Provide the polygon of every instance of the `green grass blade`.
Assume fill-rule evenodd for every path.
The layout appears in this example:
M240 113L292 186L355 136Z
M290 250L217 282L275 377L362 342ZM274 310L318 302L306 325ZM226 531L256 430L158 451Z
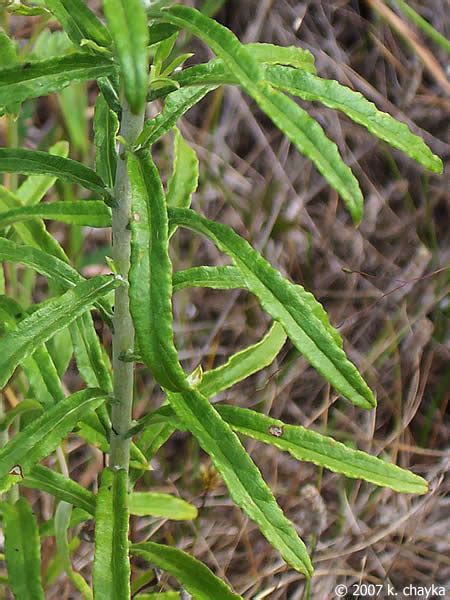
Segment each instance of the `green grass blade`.
M357 181L349 168L341 159L336 144L327 138L319 124L305 111L288 97L269 86L264 80L262 67L247 48L241 44L234 34L228 29L194 9L178 5L163 11L164 19L189 31L206 42L223 61L245 91L258 103L260 107L297 148L300 152L312 160L320 172L342 197L356 224L361 220L363 208L363 198Z
M263 308L275 320L280 322L293 343L317 371L334 386L337 391L361 408L372 408L376 404L374 396L355 367L347 358L336 337L331 334L329 325L324 324L323 309L318 305L315 310L311 309L313 301L310 294L301 294L299 286L295 286L286 280L242 238L231 229L221 224L210 221L188 209L169 209L170 220L175 224L187 227L204 235L213 241L220 249L231 257L247 282L248 289L259 298Z
M96 150L96 171L107 185L112 189L114 185L117 165L116 137L119 130L119 121L115 112L111 110L102 94L99 94L96 101L94 116L94 139Z
M111 210L104 202L92 200L93 201L74 201L54 202L29 206L25 206L4 212L0 212L0 230L14 223L37 219L53 220L76 225L94 227L111 227Z
M217 368L204 373L198 387L199 391L208 398L217 394L224 390L228 389L232 386L271 364L278 354L286 341L287 337L283 328L279 323L274 323L267 334L263 337L261 341L235 354L223 365Z
M129 504L130 514L141 516L150 516L166 518L172 520L194 520L197 516L197 511L196 507L181 499L169 494L152 492L135 492L131 494Z
M27 177L16 191L16 195L21 201L23 205L34 205L40 202L48 191L54 184L57 178L52 176L44 175L37 175ZM49 150L50 153L67 159L69 150L69 145L67 141L60 141L53 145Z
M36 519L29 504L25 498L21 498L13 505L3 503L5 546L5 557L8 574L9 583L16 599L25 600L44 600L44 591L42 585L40 573L41 565L40 538Z
M12 67L0 70L0 106L6 106L12 103L21 102L27 99L43 96L59 91L73 82L80 82L92 80L112 74L115 68L113 62L108 58L102 56L85 53L72 53L66 56L49 58L45 60L22 63Z
M85 511L92 515L95 515L96 501L94 494L77 483L61 474L42 465L36 464L31 469L24 479L20 481L20 485L33 489L37 489L47 493L60 500L64 501Z
M105 392L97 389L88 389L75 393L47 409L45 413L28 425L13 437L0 451L0 477L2 488L8 487L13 483L20 483L21 476L26 476L34 465L54 451L62 440L89 411L94 410L105 401ZM14 473L10 472L14 469Z
M127 483L128 479L127 472L123 469L115 471L107 467L102 474L101 485L98 494L96 516L95 549L93 573L94 600L122 600L130 597L130 569L128 553L128 531L129 523Z
M132 235L131 250L131 266L129 274L130 290L130 308L142 357L160 385L168 389L177 391L187 387L184 373L179 364L176 350L173 344L172 321L172 268L168 252L168 223L166 203L160 177L148 151L143 149L135 155L130 155L128 159L129 174L132 193L132 209L134 217L131 224Z
M312 73L316 72L314 64L315 62L313 54L309 51L295 46L280 46L268 43L253 43L245 45L245 47L255 60L261 63L283 65L292 67Z
M206 565L179 549L151 542L146 542L138 544L133 544L130 549L131 553L152 563L178 580L186 590L197 600L242 600L241 596L236 594L221 580L212 573Z
M374 135L400 150L427 168L438 173L442 173L442 160L435 155L420 137L412 133L407 125L397 120L386 113L378 110L375 104L366 99L363 95L350 89L333 80L328 80L317 77L307 72L280 66L265 68L265 78L273 86L308 101L318 101L328 107L341 111L354 121L364 126Z
M230 266L216 267L194 267L173 273L172 283L174 292L187 288L196 287L203 287L222 290L227 289L237 289L239 288L246 289L247 285L239 270L235 267Z
M83 0L46 0L45 4L60 23L72 41L79 46L84 39L93 41L99 46L109 46L111 43L111 37L107 29L99 20L93 12L88 8Z
M421 477L401 468L360 451L351 448L330 438L300 426L287 425L282 422L251 410L226 405L217 407L220 415L229 423L233 430L288 452L296 459L313 463L332 471L353 478L363 479L379 486L388 487L398 492L418 494L425 494L428 490L427 482Z
M153 144L176 125L177 121L191 108L210 92L214 90L217 86L213 85L211 86L202 86L193 89L187 88L182 88L173 92L167 96L164 107L160 114L145 123L143 130L136 142L136 146L149 146Z
M30 175L34 174L41 175L48 175L53 176L68 182L77 184L101 195L109 197L109 193L106 189L103 181L93 170L74 160L57 156L44 152L25 149L21 149L0 148L0 172L18 173Z
M30 355L43 343L51 337L58 331L68 326L92 305L103 296L107 294L120 284L120 280L113 276L100 276L81 283L64 293L61 297L52 299L44 303L32 314L21 321L15 330L5 333L0 340L4 350L0 356L0 388L5 385L13 373L18 364L26 357Z
M121 68L121 76L124 83L125 95L131 109L136 114L141 111L145 103L148 85L148 43L149 39L147 23L147 18L142 0L103 0L103 6L115 47L116 54Z
M426 35L428 35L432 40L449 54L450 54L450 41L438 31L426 20L418 13L404 0L389 0L389 4L393 7L398 9L403 14Z

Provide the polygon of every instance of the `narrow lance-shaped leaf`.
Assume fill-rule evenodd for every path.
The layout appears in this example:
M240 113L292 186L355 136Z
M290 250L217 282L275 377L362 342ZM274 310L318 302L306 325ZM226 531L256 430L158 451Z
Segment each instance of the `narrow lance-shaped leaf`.
M114 187L117 163L116 138L119 130L119 121L116 113L110 109L103 95L99 94L96 101L94 116L94 138L96 149L96 171L110 188Z
M0 261L4 261L24 264L46 277L55 284L61 288L66 289L76 285L84 280L80 273L66 262L55 256L41 250L37 247L25 245L19 245L7 239L0 238ZM108 319L111 315L112 309L109 303L106 299L102 298L97 303L98 307Z
M95 227L111 227L111 210L103 201L91 201L74 201L54 202L29 206L25 206L4 212L0 212L0 229L7 227L7 226L18 222L36 219L53 220L75 225Z
M179 5L163 10L164 19L189 31L207 43L224 62L246 92L258 103L260 107L287 136L300 152L312 160L321 173L343 198L355 222L359 223L362 217L363 199L358 183L348 166L341 159L336 144L327 138L319 124L305 111L288 97L270 87L264 80L262 67L252 55L230 30L196 10L189 7Z
M99 276L87 281L82 282L59 297L46 302L31 315L20 322L15 330L9 332L2 336L1 341L3 350L0 356L0 388L5 385L19 363L26 357L33 353L35 349L58 331L66 327L77 318L95 302L103 296L111 291L122 282L119 278L112 276Z
M167 96L164 107L160 114L145 123L143 130L136 142L136 146L149 146L153 144L165 134L169 132L183 115L211 91L217 88L216 84L211 86L201 86L197 88L182 88L173 92Z
M179 364L177 353L172 341L172 269L168 253L168 225L165 198L160 177L148 151L143 149L128 158L129 174L132 192L132 202L133 220L131 224L132 235L131 252L131 266L129 274L130 288L130 308L143 360L150 368L158 383L168 389L179 390L187 387L184 373ZM164 352L164 360L160 359ZM153 310L147 310L150 305Z
M22 202L22 204L27 206L36 204L40 202L48 191L56 181L56 177L45 175L34 175L26 178L17 190L16 195ZM67 141L60 141L50 147L49 152L50 153L67 159L69 151L69 145Z
M5 69L0 69L0 106L6 106L12 103L47 95L61 90L71 83L93 80L99 77L106 77L113 73L115 68L114 63L108 58L81 52L68 54L68 56L56 57L40 61L27 62Z
M278 323L274 323L267 334L263 337L261 341L235 354L223 365L217 368L204 373L198 387L199 391L208 398L217 394L224 390L228 389L232 386L271 364L282 348L287 338L286 334L282 326Z
M34 489L38 489L51 495L58 499L73 505L87 512L92 515L95 515L96 499L94 494L74 481L57 472L42 465L37 464L31 468L29 473L24 479L20 481L20 485Z
M191 520L197 518L197 511L196 507L181 499L169 494L153 492L135 492L130 495L129 505L130 513L134 515L144 516L150 515L156 517L161 517L173 520Z
M8 172L13 173L47 175L54 176L68 182L74 183L79 185L104 196L109 197L109 193L106 189L103 180L91 169L76 161L44 152L25 149L20 149L0 148L0 172Z
M93 579L94 595L97 600L122 600L130 597L130 569L128 553L128 532L129 522L127 485L128 477L125 469L115 470L108 468L102 472L102 478L97 500L94 565L93 570Z
M279 66L275 67L266 67L264 78L273 86L297 96L304 100L320 102L326 106L343 112L354 121L364 126L373 134L406 154L427 168L438 173L442 172L442 160L434 154L421 138L413 134L407 125L397 120L387 113L379 111L375 104L366 99L362 94L342 85L337 81L323 79L307 72L286 67Z
M274 323L267 334L258 342L232 355L225 364L217 368L201 373L197 388L205 397L209 398L227 389L268 366L273 362L283 346L287 337L280 323ZM175 430L175 425L168 431L164 428L170 426L168 419L163 418L163 423L158 422L157 413L150 413L141 418L129 432L130 437L145 429L143 436L139 439L139 445L147 446L147 437L152 435L149 425L154 425L155 429L154 433L155 437L160 435L169 437ZM158 431L158 423L164 431Z
M49 408L40 417L33 421L13 437L0 451L0 479L3 490L14 483L20 483L21 478L27 475L32 467L55 450L65 436L70 432L86 413L97 408L105 399L105 394L102 390L92 389L86 389L68 397Z
M129 158L129 169L132 192L134 218L132 226L132 248L130 278L130 307L142 356L157 380L164 388L177 390L182 393L169 393L168 398L178 416L197 439L204 450L209 454L228 487L233 498L259 526L262 532L288 563L305 574L311 574L312 568L305 546L296 533L291 523L286 519L261 475L236 436L220 417L205 397L191 387L179 363L176 349L173 342L171 297L172 269L168 252L168 229L167 208L158 173L148 153L141 149L137 155ZM145 310L147 306L152 306L152 311Z
M136 114L141 111L144 106L148 87L148 35L147 18L142 0L103 0L104 10L114 42L117 56L121 67L121 75L124 83L125 95L132 111Z
M330 108L336 109L345 114L355 122L364 126L374 135L400 150L424 166L435 172L442 172L442 161L430 149L420 137L412 133L406 124L399 121L388 114L377 109L376 105L368 100L361 94L352 90L336 81L324 79L316 76L306 70L301 70L279 65L262 65L262 77L271 86L287 92L307 101L317 101ZM239 79L231 73L222 60L217 59L207 63L194 66L174 74L173 80L182 86L195 86L207 84L211 85L230 84L239 85ZM152 97L168 92L164 90L155 91Z
M206 565L179 549L151 542L145 542L140 544L133 544L130 549L132 554L136 555L152 563L177 579L190 594L197 600L242 600L241 596L235 593L220 579L213 574Z
M246 283L238 268L232 266L214 267L203 267L194 267L173 273L173 290L178 291L186 288L197 287L203 287L222 290L229 289L246 288Z
M57 551L62 563L63 569L74 586L77 591L80 592L84 600L93 600L92 591L87 583L80 573L76 572L73 568L70 555L70 547L68 537L68 531L70 527L72 514L72 504L63 501L58 504L56 509L54 522L55 526L55 535Z
M427 482L422 478L406 470L372 456L366 453L351 448L330 438L300 426L287 425L282 422L251 410L228 406L217 407L220 414L231 426L234 430L288 452L295 458L302 461L307 461L352 478L359 478L380 486L388 487L396 491L405 493L424 494L428 489Z
M275 320L280 322L293 343L311 364L344 396L362 408L372 408L376 403L371 391L355 367L347 358L336 338L330 332L330 326L325 325L323 318L319 318L319 311L323 315L323 309L312 310L310 293L303 295L298 292L302 289L286 280L260 255L242 238L231 229L221 224L210 221L188 209L169 209L170 221L203 234L213 241L218 247L232 258L246 280L248 289L258 297L264 310Z
M350 447L333 439L301 426L285 424L281 421L251 410L228 405L216 404L215 408L223 419L230 425L233 430L257 440L274 446L283 451L289 452L295 459L312 463L348 477L360 479L404 493L425 494L428 489L427 483L423 478L395 465ZM165 424L174 430L186 428L181 421L177 421L175 411L169 406L165 405L147 417L146 421L149 427L158 425L161 427Z
M24 600L44 600L44 593L40 575L41 563L40 540L36 519L29 504L25 498L20 498L14 505L3 503L2 507L4 520L5 550L5 556L9 583L16 599Z
M88 8L83 0L46 0L45 4L59 21L70 38L76 44L80 46L83 40L91 40L99 46L109 46L111 43L111 37L107 29L99 20L93 12Z
M173 169L172 174L168 182L166 199L168 206L182 208L190 208L192 196L196 190L198 185L199 171L199 164L197 156L195 152L184 139L180 131L175 128Z
M253 43L244 45L252 57L260 63L283 65L292 67L309 72L315 73L314 58L313 54L309 51L299 47L293 46L282 46L266 43Z
M63 249L56 239L48 233L42 220L38 219L34 221L13 223L12 227L24 243L56 257L63 261L69 261ZM5 211L12 210L22 207L22 200L4 187L0 185L0 209Z

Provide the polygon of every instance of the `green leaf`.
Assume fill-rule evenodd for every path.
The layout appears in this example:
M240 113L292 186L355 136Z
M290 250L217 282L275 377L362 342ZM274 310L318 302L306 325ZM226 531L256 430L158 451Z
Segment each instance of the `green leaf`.
M331 438L300 426L286 424L281 421L251 410L228 405L214 404L215 408L219 414L231 427L235 431L288 452L298 460L312 463L348 477L360 479L404 493L423 494L428 491L428 484L423 478L397 466L363 452L351 448ZM144 419L148 427L170 427L174 430L188 428L180 421L176 422L176 415L170 406L165 405Z
M222 581L213 574L206 565L179 549L151 542L145 542L138 544L133 544L130 549L131 553L140 557L150 562L179 580L183 587L197 600L242 600L241 596L236 594Z
M152 371L156 379L164 388L183 392L169 394L169 400L178 415L198 440L203 449L210 454L216 467L224 479L234 500L257 522L264 534L280 552L287 562L302 572L309 574L312 568L305 548L292 526L283 514L257 469L235 435L201 394L191 388L181 367L173 341L171 296L172 292L172 269L168 252L168 224L166 204L159 175L147 151L141 150L128 158L133 207L131 268L129 276L130 286L130 306L140 350L144 361ZM184 213L188 209L175 209Z
M44 175L28 176L16 191L16 196L21 200L23 205L34 205L40 202L48 191L54 184L57 178L53 176ZM60 157L67 158L69 151L69 145L67 141L60 141L53 145L49 150L50 153Z
M305 111L288 97L270 87L264 80L264 71L248 49L242 45L233 33L223 26L194 9L178 5L163 11L164 19L178 26L185 28L208 44L211 48L223 61L245 91L258 103L260 107L287 136L300 152L312 160L320 172L342 197L356 224L361 220L363 207L363 198L357 181L349 168L341 159L336 144L327 138L319 124Z
M108 468L102 472L102 478L97 500L95 542L95 550L93 572L93 579L94 595L97 600L122 600L130 597L130 567L128 553L128 530L129 524L127 482L129 477L124 469L114 470Z
M406 154L427 168L438 173L442 173L443 166L440 158L434 154L421 138L413 134L407 125L397 120L390 115L377 109L376 105L368 100L361 94L350 89L333 80L322 79L304 71L279 66L275 67L268 67L265 71L265 77L271 85L308 101L318 101L326 106L343 112L354 121L364 126L373 134Z
M148 593L139 594L133 597L139 600L180 600L180 595L178 592L174 592L170 592Z
M111 210L103 201L91 201L74 201L54 202L22 207L4 212L0 212L0 229L4 228L15 223L34 219L38 218L46 220L53 220L76 225L94 227L111 227Z
M179 364L176 350L173 345L172 328L172 269L168 253L168 224L166 204L162 184L157 170L148 151L142 149L135 155L129 155L128 165L132 196L132 210L134 217L131 224L132 237L131 246L131 265L129 274L130 292L130 309L135 327L137 339L144 362L148 365L159 384L170 390L179 390L187 387L185 375Z
M66 327L88 309L91 305L120 284L120 279L112 276L99 276L87 281L82 282L58 298L54 298L44 303L31 315L22 320L15 330L9 332L2 336L0 340L4 349L0 356L0 388L5 385L13 373L18 364L26 357L33 353L36 348L51 337L58 331Z
M44 600L44 593L40 575L41 563L40 542L37 522L30 506L25 498L21 498L13 505L3 503L5 546L5 556L9 582L16 599L25 600Z
M428 493L428 483L422 478L406 470L372 456L366 453L351 448L330 438L300 426L288 425L282 422L251 410L226 405L217 407L219 413L231 426L236 431L288 452L298 460L310 462L351 478L363 479L377 485L390 488L398 492L420 494Z
M0 431L3 431L7 429L15 419L18 416L31 412L42 412L42 407L40 403L35 400L21 400L14 408L10 410L1 418L0 423Z
M80 45L82 41L86 39L94 41L99 46L109 46L111 43L111 37L107 29L87 6L83 0L46 0L46 6L59 21L71 39L75 44Z
M31 469L24 479L20 481L20 485L45 492L60 500L64 501L86 511L91 515L95 515L96 503L95 495L74 481L57 472L39 464L35 464Z
M150 492L133 492L130 497L129 505L130 515L146 516L150 515L156 517L161 517L173 520L191 520L197 518L197 511L196 507L181 499L169 494Z
M114 70L114 63L107 57L79 52L60 57L56 57L41 61L27 62L8 68L0 70L0 106L6 106L12 103L21 102L27 99L48 95L53 92L59 91L71 83L91 80L110 75Z
M55 450L65 436L70 432L86 413L97 408L105 399L105 392L95 389L87 389L70 396L50 407L40 417L33 421L13 437L0 451L0 476L2 488L8 487L13 483L18 483L22 477L27 475L35 464Z
M91 169L76 161L44 152L25 149L20 149L0 148L0 172L5 172L27 174L48 175L56 177L68 182L77 184L101 195L109 197L109 193L106 189L103 180Z
M168 209L171 223L189 228L204 235L213 241L217 247L231 257L247 282L248 289L259 298L263 308L275 320L280 322L293 343L317 371L334 386L337 391L361 408L372 408L376 402L372 393L353 364L349 361L337 340L330 332L330 326L323 322L323 309L319 307L312 311L312 295L299 293L301 289L286 280L242 238L231 229L221 224L210 221L188 209Z
M86 383L91 387L98 387L112 393L111 365L107 354L101 345L93 324L91 315L86 312L77 319L77 321L70 326L70 331L78 370Z
M235 289L239 288L246 289L247 285L239 270L235 267L230 266L216 267L208 267L202 266L200 267L194 267L173 273L173 290L178 291L186 288L197 287L203 287L222 290L227 289Z
M117 162L116 139L119 129L119 121L115 112L110 109L103 95L99 94L96 101L94 116L94 138L96 149L96 170L108 187L113 188L115 181Z
M104 10L114 42L117 56L120 62L122 79L124 83L125 95L132 112L136 114L142 110L145 104L148 84L148 52L147 48L149 39L147 24L147 18L142 0L103 0Z
M25 245L18 245L11 241L0 237L0 261L4 261L24 264L46 277L56 285L65 289L72 287L85 280L73 267L66 262L41 250L37 247ZM106 299L100 299L96 304L106 318L109 319L113 310Z
M156 44L170 37L175 34L178 30L178 28L172 25L166 23L162 23L154 22L149 25L149 45L151 46Z
M149 146L153 144L165 134L171 130L182 116L212 90L216 89L216 85L211 86L202 86L195 88L183 88L175 91L167 96L163 110L155 117L144 124L144 127L136 142L136 147L145 146Z
M223 365L217 368L203 373L202 378L198 386L199 391L208 398L217 394L224 390L228 389L232 386L271 364L278 354L286 341L286 335L282 326L278 323L274 323L269 331L261 341L241 351L236 353Z
M60 245L54 237L48 233L42 220L22 222L14 223L12 227L24 243L56 257L63 261L68 261L66 254ZM0 185L0 209L6 211L18 208L22 206L22 201L16 196Z
M167 186L167 205L172 207L185 208L189 208L191 204L192 194L197 190L199 175L199 164L197 156L194 150L185 141L180 131L176 128L174 140L174 151L173 170Z
M310 51L294 46L282 46L266 43L254 43L245 45L245 46L254 59L261 63L283 65L310 72L315 74L314 57Z
M72 514L72 504L63 501L58 504L55 514L54 525L55 523L55 533L57 552L61 560L63 568L69 579L85 600L93 600L92 592L87 583L81 575L73 569L70 555L71 551L67 534L70 527Z

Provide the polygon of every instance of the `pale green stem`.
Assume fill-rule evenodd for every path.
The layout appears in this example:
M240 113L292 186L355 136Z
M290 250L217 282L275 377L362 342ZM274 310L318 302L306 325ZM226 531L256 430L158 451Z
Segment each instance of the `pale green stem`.
M134 350L134 329L129 306L128 285L118 287L115 293L113 347L113 380L115 401L112 410L112 422L110 467L129 469L130 439L125 436L131 425L132 416L134 363L126 362L118 358L124 353ZM113 259L119 274L127 281L130 265L130 250L131 234L129 226L131 215L131 192L127 169L127 162L124 148L120 148L114 192L116 206L112 211ZM120 135L128 144L132 144L142 130L144 119L144 111L137 115L133 115L124 101Z

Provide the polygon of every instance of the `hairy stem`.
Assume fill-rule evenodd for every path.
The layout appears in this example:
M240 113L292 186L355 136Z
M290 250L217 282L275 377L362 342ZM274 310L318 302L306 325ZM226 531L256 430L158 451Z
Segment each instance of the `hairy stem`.
M130 429L132 416L134 363L125 362L119 358L121 354L134 349L134 329L129 307L128 287L124 285L116 289L115 295L113 349L113 378L115 402L112 409L112 424L110 466L128 469L129 463L130 440L125 437L126 432ZM130 265L130 246L131 236L129 225L131 214L131 193L127 170L127 162L123 147L119 154L114 194L116 205L112 212L113 259L119 274L127 281ZM144 118L144 112L137 115L133 115L124 101L120 134L128 144L133 143L142 130Z

